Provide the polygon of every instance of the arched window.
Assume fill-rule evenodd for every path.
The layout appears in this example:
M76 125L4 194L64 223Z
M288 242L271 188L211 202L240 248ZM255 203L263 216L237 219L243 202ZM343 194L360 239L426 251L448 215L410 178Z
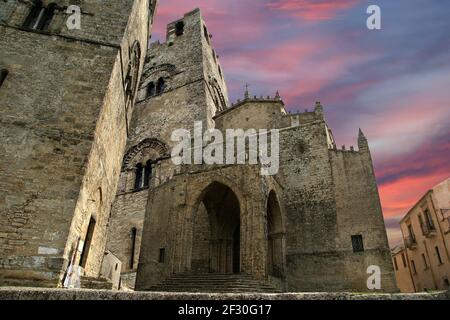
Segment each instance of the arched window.
M38 0L34 2L34 6L31 9L25 21L24 22L23 27L31 29L36 29L39 23L40 18L43 16L45 9L42 4L43 3L39 0Z
M35 0L34 5L26 19L23 25L23 27L34 30L48 30L51 22L54 16L56 8L57 7L55 3L51 3L46 7L44 7L41 0Z
M184 34L184 22L182 21L180 21L176 23L175 28L175 32L177 36L180 36Z
M7 71L9 70L3 69L0 72L0 87L2 86L9 72Z
M143 185L142 186L143 180L143 168L142 164L138 164L136 167L135 174L135 190L137 190L141 189Z
M53 20L55 13L56 8L56 4L52 3L48 5L48 6L46 9L42 18L40 30L48 30L51 22Z
M154 83L152 82L148 85L147 90L147 97L151 97L155 96L156 92L156 88Z
M157 83L156 90L156 94L158 95L163 93L165 89L165 82L163 78L159 78L158 82Z
M134 99L137 87L141 54L141 50L139 42L135 41L132 48L131 48L129 53L130 57L127 73L125 80L124 86L126 95L126 109L128 110L130 106L134 103Z
M144 172L144 181L143 185L144 187L148 187L150 184L150 183L152 176L152 161L150 160L148 161L147 161Z

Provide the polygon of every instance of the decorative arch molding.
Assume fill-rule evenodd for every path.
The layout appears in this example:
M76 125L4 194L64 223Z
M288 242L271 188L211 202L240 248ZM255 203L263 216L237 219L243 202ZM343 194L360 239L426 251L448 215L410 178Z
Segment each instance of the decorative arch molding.
M216 106L219 112L220 112L224 111L227 107L226 101L220 86L219 83L215 77L211 77L209 81L209 82L211 93L215 99Z
M131 164L136 156L143 150L150 148L158 152L161 158L164 157L169 156L169 149L165 143L157 139L153 138L149 138L144 140L135 146L129 149L127 153L125 154L123 162L122 171L132 168Z
M161 64L161 65L150 67L149 69L145 70L142 77L143 79L141 88L145 86L144 83L146 83L151 77L151 79L155 78L155 75L159 75L156 78L163 76L164 77L171 77L177 74L178 72L176 66L172 64Z

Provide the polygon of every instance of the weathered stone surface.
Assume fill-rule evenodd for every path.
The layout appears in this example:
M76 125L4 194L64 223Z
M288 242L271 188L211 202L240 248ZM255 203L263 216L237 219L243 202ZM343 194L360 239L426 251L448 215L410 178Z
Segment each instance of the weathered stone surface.
M0 284L26 282L33 285L59 285L79 240L85 240L90 219L95 218L96 224L85 268L86 275L96 276L100 271L106 240L106 230L111 205L116 193L119 173L127 135L128 118L131 113L134 97L127 102L124 79L131 65L136 65L134 78L137 82L144 63L144 52L137 60L130 54L140 46L142 51L146 49L150 30L149 15L152 11L148 0L122 0L102 2L91 0L82 1L82 30L68 30L65 23L67 18L65 10L70 1L60 1L48 29L41 31L27 29L22 26L31 9L32 2L9 0L0 2L0 67L8 70L9 74L0 91L0 127L1 147L0 167L6 169L0 171L0 231L3 239L0 243ZM80 259L79 253L74 260L76 264Z

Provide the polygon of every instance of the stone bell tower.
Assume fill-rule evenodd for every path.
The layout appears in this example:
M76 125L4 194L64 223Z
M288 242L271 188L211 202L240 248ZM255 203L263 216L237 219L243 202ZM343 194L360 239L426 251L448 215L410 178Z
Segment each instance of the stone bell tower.
M133 278L139 261L140 242L148 196L151 189L171 179L175 169L169 157L174 144L171 140L172 131L179 129L192 130L196 121L201 121L204 129L215 127L213 118L217 113L226 109L229 103L226 84L216 51L212 46L212 39L199 9L185 14L183 18L173 22L167 26L166 43L156 42L151 44L146 56L144 69L139 88L136 106L133 112L130 132L124 157L118 193L113 208L108 240L108 249L122 261L122 270L129 273L131 281L128 285L133 286ZM126 275L121 279L127 279Z

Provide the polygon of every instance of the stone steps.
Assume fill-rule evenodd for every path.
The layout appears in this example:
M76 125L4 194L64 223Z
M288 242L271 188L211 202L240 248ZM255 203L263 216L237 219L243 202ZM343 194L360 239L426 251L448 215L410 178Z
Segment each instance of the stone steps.
M235 293L256 292L260 293L264 292L269 293L279 293L280 291L266 283L251 276L246 274L219 274L207 273L203 274L186 273L174 275L164 281L159 285L151 287L150 291L183 292L200 292L223 293Z
M105 278L88 277L82 276L80 281L81 283L81 288L85 289L104 290L112 290L113 288L113 283L109 280Z

